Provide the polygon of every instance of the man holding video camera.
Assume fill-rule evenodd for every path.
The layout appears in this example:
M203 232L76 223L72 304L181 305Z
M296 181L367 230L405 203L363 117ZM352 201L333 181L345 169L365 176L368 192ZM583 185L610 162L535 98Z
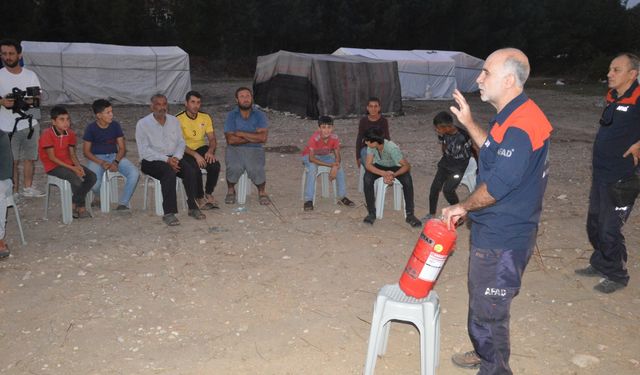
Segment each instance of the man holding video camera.
M39 105L40 82L35 73L20 66L19 62L22 56L22 47L18 41L7 39L0 41L0 56L4 66L0 71L0 130L10 134L13 159L13 185L14 193L19 192L19 177L18 170L19 162L23 160L24 186L21 194L26 197L41 197L45 194L33 187L34 163L37 159L38 143L40 131L37 119L40 117L29 110Z

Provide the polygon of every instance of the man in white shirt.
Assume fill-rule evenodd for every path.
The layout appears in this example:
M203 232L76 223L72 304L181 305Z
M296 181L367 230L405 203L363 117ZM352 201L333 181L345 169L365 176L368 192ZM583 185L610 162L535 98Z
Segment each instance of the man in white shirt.
M19 193L19 162L23 161L24 187L21 195L28 197L42 197L44 193L33 187L34 163L37 158L37 152L40 130L37 119L22 118L20 114L13 111L15 100L7 98L7 94L12 94L14 88L24 91L29 87L40 87L40 82L35 73L20 66L19 62L22 56L22 47L18 41L7 39L0 41L0 55L4 66L0 71L0 120L0 130L11 135L11 146L13 158L13 188L15 193Z
M174 216L177 212L176 178L182 178L187 195L188 215L198 220L205 219L205 215L200 210L196 202L198 175L199 171L194 168L191 164L184 161L185 143L179 121L175 116L167 114L168 108L167 97L161 94L155 94L151 99L151 113L138 121L135 136L141 163L142 172L160 181L162 190L164 215L162 220L169 226L179 225L179 220Z

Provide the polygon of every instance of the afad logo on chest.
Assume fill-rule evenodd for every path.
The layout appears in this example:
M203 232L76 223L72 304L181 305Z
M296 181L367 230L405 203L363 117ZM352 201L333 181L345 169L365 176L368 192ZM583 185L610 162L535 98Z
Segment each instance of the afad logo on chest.
M618 105L616 109L616 111L627 112L629 108L629 105Z
M511 157L514 151L514 149L511 149L499 148L497 152L498 155L501 156L509 158Z

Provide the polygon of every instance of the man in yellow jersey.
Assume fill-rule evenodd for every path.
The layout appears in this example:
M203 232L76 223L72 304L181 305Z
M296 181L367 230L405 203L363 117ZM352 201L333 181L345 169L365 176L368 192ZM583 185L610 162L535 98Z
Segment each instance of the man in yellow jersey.
M184 160L198 170L197 197L196 202L201 209L208 209L219 208L218 204L213 196L213 192L217 183L220 170L220 164L215 155L217 144L213 126L213 122L210 116L204 112L200 112L202 95L196 91L190 91L186 94L185 105L185 110L176 115L180 123L184 139L186 144L185 151ZM205 186L203 191L202 174L202 170L206 170L207 177Z

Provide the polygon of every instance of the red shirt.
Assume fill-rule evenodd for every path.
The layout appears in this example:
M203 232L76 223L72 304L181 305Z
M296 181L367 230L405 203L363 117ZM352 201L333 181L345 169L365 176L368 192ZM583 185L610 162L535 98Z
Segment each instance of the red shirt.
M55 156L62 161L70 165L74 165L70 153L69 146L76 146L76 136L73 130L69 129L65 132L61 133L52 126L44 131L40 136L38 149L39 151L39 157L43 164L46 173L61 165L50 160L46 151L47 148L53 148Z
M312 151L313 149L314 155L319 156L329 155L333 152L331 151L339 149L340 145L339 139L337 135L333 133L330 134L326 142L322 139L321 132L317 131L309 138L307 145L303 151L302 155L304 156L309 154L311 149Z

